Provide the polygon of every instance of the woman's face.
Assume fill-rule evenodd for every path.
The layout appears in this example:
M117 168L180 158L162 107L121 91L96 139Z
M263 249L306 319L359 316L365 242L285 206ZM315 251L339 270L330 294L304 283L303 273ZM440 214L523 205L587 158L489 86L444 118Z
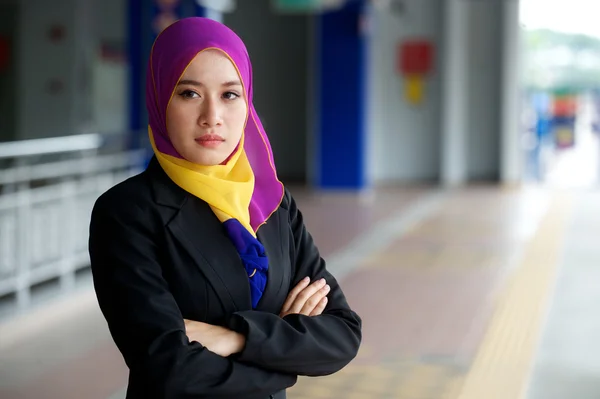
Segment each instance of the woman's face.
M207 50L198 54L191 63L180 80L167 109L166 118L167 131L172 144L180 155L192 163L209 166L221 164L233 153L239 142L246 122L247 108L244 90L236 69L228 57L219 50Z

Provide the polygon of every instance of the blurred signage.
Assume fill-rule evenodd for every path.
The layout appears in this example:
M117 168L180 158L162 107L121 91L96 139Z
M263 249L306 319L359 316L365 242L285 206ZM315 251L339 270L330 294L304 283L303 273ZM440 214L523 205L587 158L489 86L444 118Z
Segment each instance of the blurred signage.
M288 12L310 12L329 11L339 9L343 7L346 1L347 0L272 0L272 4L276 11L287 13Z
M216 11L221 12L227 13L235 11L236 5L236 0L196 0L196 2L199 6Z
M558 149L563 149L572 148L575 144L575 139L576 117L578 109L578 96L576 91L567 89L559 89L554 91L551 105L552 123L555 144Z

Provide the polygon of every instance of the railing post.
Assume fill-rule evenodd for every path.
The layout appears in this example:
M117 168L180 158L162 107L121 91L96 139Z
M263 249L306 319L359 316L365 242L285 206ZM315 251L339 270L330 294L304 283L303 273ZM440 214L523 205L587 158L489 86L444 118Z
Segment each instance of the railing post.
M31 224L31 192L29 187L25 187L16 193L17 203L17 237L16 276L16 287L17 307L22 308L27 307L30 302L30 281L31 264L30 260L31 242L30 228Z
M75 239L74 235L76 228L76 221L74 216L77 214L76 209L77 204L75 198L77 193L76 182L72 180L66 180L61 183L61 211L62 231L60 244L61 246L61 263L60 278L61 290L66 291L73 289L75 285L75 268L74 261Z

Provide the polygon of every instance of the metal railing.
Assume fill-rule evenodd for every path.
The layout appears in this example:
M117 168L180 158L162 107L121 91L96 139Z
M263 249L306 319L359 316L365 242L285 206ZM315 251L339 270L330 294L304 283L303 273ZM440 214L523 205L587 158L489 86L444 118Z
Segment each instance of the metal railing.
M103 137L99 135L82 135L18 142L0 143L0 160L9 161L8 166L0 171L0 296L16 295L17 307L25 307L30 303L32 287L43 282L58 279L61 291L73 289L77 271L89 266L87 244L90 215L94 203L98 196L117 183L141 171L144 166L147 153L145 149L102 152ZM50 154L52 159L45 159Z

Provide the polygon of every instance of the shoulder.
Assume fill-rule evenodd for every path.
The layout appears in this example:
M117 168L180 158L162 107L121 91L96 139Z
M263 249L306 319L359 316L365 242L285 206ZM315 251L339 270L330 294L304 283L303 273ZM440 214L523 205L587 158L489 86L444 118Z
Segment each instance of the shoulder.
M284 187L284 192L282 200L278 209L276 213L280 213L285 215L289 223L292 224L300 217L302 217L299 209L293 195L290 190L286 187Z
M142 172L115 185L99 196L94 205L92 217L104 216L129 217L147 209L152 203L152 197L151 188L145 172Z
M293 202L294 201L291 193L288 189L288 188L284 186L284 192L282 200L280 204L280 208L282 208L287 211L289 211L291 206Z

